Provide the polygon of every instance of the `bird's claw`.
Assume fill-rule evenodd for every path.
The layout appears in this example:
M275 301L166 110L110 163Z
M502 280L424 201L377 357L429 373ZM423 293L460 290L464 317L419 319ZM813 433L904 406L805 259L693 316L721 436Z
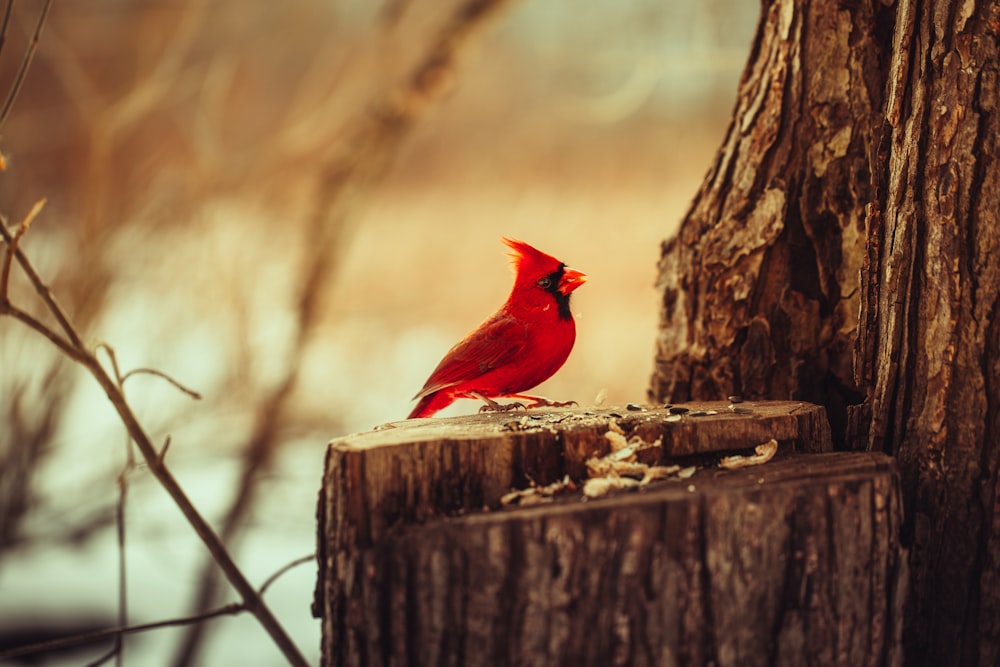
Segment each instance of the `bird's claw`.
M507 412L514 411L518 409L522 409L526 410L528 408L523 403L517 402L506 404L501 404L495 401L491 401L480 407L479 411L480 413L493 412Z

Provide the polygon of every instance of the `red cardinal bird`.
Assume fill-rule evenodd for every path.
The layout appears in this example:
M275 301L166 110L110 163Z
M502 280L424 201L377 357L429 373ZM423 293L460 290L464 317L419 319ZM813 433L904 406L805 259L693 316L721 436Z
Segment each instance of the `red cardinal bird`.
M515 272L515 282L507 301L498 311L453 347L441 361L416 397L419 401L408 418L429 417L459 398L477 398L486 401L485 409L504 409L493 399L502 397L534 401L528 407L558 404L523 393L551 377L565 362L575 342L575 325L569 305L571 293L587 279L584 274L568 267L557 259L521 241L503 238L503 242L511 248Z

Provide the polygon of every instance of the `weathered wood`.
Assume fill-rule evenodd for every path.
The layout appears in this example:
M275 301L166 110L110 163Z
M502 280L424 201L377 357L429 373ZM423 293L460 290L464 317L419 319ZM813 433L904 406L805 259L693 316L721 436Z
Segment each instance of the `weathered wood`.
M760 25L739 89L732 120L714 161L676 236L664 241L659 269L662 304L656 359L650 390L653 400L688 400L737 393L750 398L806 400L826 406L836 442L844 441L848 406L862 401L852 370L861 293L860 272L865 246L865 206L875 197L869 161L881 135L887 25L891 3L789 0L764 3Z
M803 664L806 657L821 664L890 665L897 656L900 558L897 534L900 513L894 468L886 456L863 454L794 454L831 449L822 410L805 403L750 404L753 415L732 414L724 404L690 405L691 412L680 418L664 410L645 411L564 409L401 423L394 427L331 442L320 502L320 576L315 610L323 616L323 664L707 664L726 665ZM586 501L574 492L542 505L500 508L499 500L510 488L551 482L584 469L582 458L608 452L607 432L614 422L629 437L664 443L660 464L679 456L704 463L735 447L743 450L774 436L784 442L780 461L729 472L708 466L686 479L652 483L639 492ZM723 415L689 416L722 407Z
M661 265L663 312L651 396L657 400L681 400L736 391L747 396L799 397L826 405L838 445L896 455L908 514L903 539L912 545L910 614L906 632L909 663L933 665L1000 665L1000 170L1000 3L959 0L844 2L837 0L764 1L761 23L740 88L730 129L677 237L664 243Z
M410 420L388 424L375 431L341 437L331 443L324 487L345 490L327 500L333 504L333 516L342 517L344 530L355 531L364 543L377 539L383 527L402 521L421 521L436 515L464 512L494 505L509 489L553 483L567 475L578 481L586 477L586 459L608 453L610 446L604 435L615 424L629 437L638 436L649 443L662 438L662 462L680 456L717 453L749 448L773 438L798 452L824 452L833 448L824 412L819 406L797 402L762 402L741 404L751 414L734 414L724 402L700 402L675 405L690 410L686 415L674 415L664 408L630 411L624 408L591 409L565 408L503 414L485 414L445 419Z
M973 3L939 0L926 3L900 3L887 109L890 124L882 143L884 156L873 172L882 187L867 211L868 252L862 276L863 306L860 317L857 374L867 399L855 412L855 434L862 445L897 456L909 514L903 537L912 543L911 609L905 637L915 663L938 665L1000 665L1000 391L1000 115L996 106L1000 90L1000 6L994 2Z

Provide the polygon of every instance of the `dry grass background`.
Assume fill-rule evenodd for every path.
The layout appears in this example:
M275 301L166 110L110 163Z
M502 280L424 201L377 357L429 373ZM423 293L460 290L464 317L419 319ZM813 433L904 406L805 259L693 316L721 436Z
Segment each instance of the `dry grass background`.
M643 400L652 358L658 299L653 284L660 241L675 230L720 141L758 9L736 1L520 2L503 11L472 40L400 146L384 179L358 199L331 255L308 331L296 353L302 274L318 243L307 224L322 166L350 148L345 139L385 93L406 78L457 1L247 3L235 0L92 0L56 2L30 76L0 141L10 168L0 175L0 212L16 221L42 196L49 202L22 245L91 341L111 343L122 366L160 368L205 396L197 403L151 376L129 380L128 397L155 438L172 437L169 462L207 516L222 523L242 475L247 444L293 363L299 370L270 435L275 451L249 473L258 488L252 508L239 518L235 555L258 580L312 547L313 505L327 439L406 416L412 396L449 346L502 303L511 284L499 236L524 238L588 274L589 282L574 295L579 337L569 363L538 392L587 404L603 391L611 404ZM0 640L115 623L114 505L125 435L99 389L23 327L0 318ZM131 478L129 566L133 616L140 621L185 614L200 587L200 551L161 493L141 470ZM307 567L268 594L291 632L310 655L316 651L316 628L307 611L312 572ZM265 664L251 619L214 622L204 664ZM181 631L171 630L129 641L128 664L170 663ZM19 6L0 69L7 82L31 27L31 7ZM473 411L478 405L461 401L446 414ZM27 298L26 285L14 282L11 297Z

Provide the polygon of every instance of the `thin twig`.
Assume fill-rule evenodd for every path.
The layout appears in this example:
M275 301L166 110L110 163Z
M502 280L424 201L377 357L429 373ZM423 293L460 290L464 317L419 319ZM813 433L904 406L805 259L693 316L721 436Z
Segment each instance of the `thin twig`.
M37 272L19 247L14 247L14 254L22 270L28 278L37 293L41 298L50 312L56 319L74 349L85 352L86 348L64 310L55 298L48 286L42 281ZM4 224L0 224L0 234L8 244L13 244L13 236ZM75 360L81 361L76 354L72 354Z
M0 27L0 52L1 54L5 44L10 22L14 0L8 0L6 7L2 24Z
M126 459L123 469L118 478L119 493L116 512L117 542L119 557L118 626L125 628L128 624L127 565L126 552L126 506L128 494L128 477L135 467L135 458L130 439L125 439ZM122 667L123 659L124 633L118 633L115 638L114 651L118 667Z
M295 383L301 363L289 363L289 371L278 386L262 406L246 451L236 493L221 525L219 535L223 544L231 545L238 530L244 523L245 518L252 508L259 477L258 471L267 466L273 453L273 447L281 420L280 415ZM201 572L195 600L192 606L192 613L198 613L212 606L218 594L219 580L217 571L207 562ZM204 632L204 626L192 626L187 630L172 661L174 665L181 666L194 663ZM292 352L297 355L301 351L296 349Z
M112 346L104 342L100 342L95 347L95 353L103 350L107 355L111 364L114 376L120 388L123 386L123 380L117 360L117 356Z
M9 301L8 292L8 287L10 271L13 259L16 252L18 236L14 236L10 241L5 243L6 247L4 254L3 264L0 268L0 304L5 304ZM6 232L6 222L0 217L0 224Z
M39 296L59 323L69 341L65 340L42 323L7 302L0 303L0 315L9 314L42 334L73 359L88 369L108 397L153 474L177 505L242 599L247 609L255 616L290 663L297 666L307 666L305 658L237 566L216 533L196 508L162 460L125 398L117 378L112 378L94 355L84 345L72 322L59 305L48 286L41 280L30 261L19 249L15 249L15 257ZM12 243L13 237L4 224L0 226L0 233L8 243Z
M46 0L41 12L32 37L23 57L20 67L0 113L0 130L3 127L23 83L28 69L37 49L43 27L53 0Z
M369 107L348 138L346 151L335 155L320 173L317 191L307 222L307 233L312 242L298 288L297 327L290 360L285 375L264 402L245 452L239 486L219 533L224 542L229 545L253 507L259 470L270 464L284 411L303 367L301 360L321 310L319 306L331 276L335 273L339 250L351 229L349 224L359 196L369 192L384 176L407 133L433 100L443 92L462 49L468 41L509 0L466 0L457 7L404 81ZM211 606L217 597L218 579L214 568L207 566L202 570L193 610L197 611ZM195 662L203 634L203 628L191 627L171 663L178 667Z
M195 507L167 467L162 463L150 439L116 385L92 355L85 364L111 400L152 472L184 514L232 585L242 597L249 611L255 615L291 664L306 666L307 662L270 610L246 579L215 532Z
M139 633L162 628L192 625L224 615L236 615L249 610L245 603L230 603L202 613L185 617L119 627L93 631L18 647L0 652L0 662L32 654L63 649L115 637ZM257 591L262 597L267 589L279 578L296 567L315 560L315 554L298 558L285 565L267 578ZM110 653L101 660L108 660Z
M164 445L158 454L157 459L159 464L162 465L168 450L171 443L171 436L168 434L165 439Z
M259 592L262 596L270 586L279 578L289 571L299 566L316 560L316 554L314 553L299 558L287 564L278 570L273 574L260 586Z
M31 315L7 302L0 301L0 315L9 315L25 324L48 339L65 354L78 362L82 363L83 358L78 349L74 347L70 342L64 339L57 333Z
M8 0L5 9L2 25L0 25L0 55L5 45L11 19L14 0ZM6 157L0 151L0 171L5 171L7 167ZM6 291L0 291L0 300L6 299Z
M153 375L165 380L179 390L197 401L203 397L200 393L187 387L163 371L151 368L137 368L126 372L121 378L122 383L133 375L142 374L146 374Z
M19 244L20 240L27 231L35 217L40 213L47 200L43 197L36 202L18 226L9 242L6 243L7 249L4 255L4 260L0 274L0 302L4 302L8 300L9 276L13 260ZM4 224L1 219L0 224Z
M171 376L164 372L157 369L144 367L132 369L122 375L115 351L109 344L102 342L96 346L96 350L104 350L108 356L117 381L120 387L123 387L126 380L133 375L144 374L152 375L160 378L166 381L182 392L196 400L200 400L202 396L200 393L187 387Z
M239 603L231 603L202 614L180 618L99 630L22 646L0 652L0 660L5 661L24 656L68 648L112 638L121 635L128 635L170 627L180 627L201 622L225 615L236 615L247 611L246 605Z
M107 652L94 661L88 663L83 667L99 667L107 662L112 658L120 654L117 645L114 646Z
M126 460L118 479L119 492L116 510L117 543L119 558L118 624L119 628L128 626L127 566L125 545L126 541L126 507L128 487L128 476L135 467L135 458L130 437L125 439ZM109 359L119 391L124 391L124 379L121 373L114 348L106 343L99 343L95 349L95 358L97 351L104 350ZM101 664L114 656L118 667L123 665L124 634L118 633L111 651L95 664ZM161 463L163 457L158 457Z

